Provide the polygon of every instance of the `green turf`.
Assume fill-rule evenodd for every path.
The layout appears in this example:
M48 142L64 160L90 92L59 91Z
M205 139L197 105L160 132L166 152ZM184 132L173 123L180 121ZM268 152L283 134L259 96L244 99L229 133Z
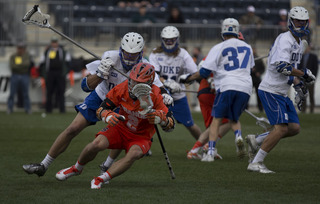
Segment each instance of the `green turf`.
M98 166L107 156L107 151L101 152L96 159L87 165L81 175L62 182L55 180L56 172L75 163L82 148L93 139L96 132L103 127L102 123L87 128L73 140L67 151L57 158L43 177L39 178L35 175L27 175L22 169L23 164L42 161L56 137L72 120L75 115L74 113L67 113L63 115L55 113L44 118L38 112L28 116L23 113L15 113L11 115L0 112L0 203L197 203L306 203L320 203L320 155L319 151L320 137L320 114L300 114L302 129L298 136L282 140L268 156L264 163L277 174L268 175L247 172L247 159L238 160L236 156L233 133L229 132L217 145L219 153L223 156L223 160L210 163L205 163L193 160L187 160L185 151L192 147L195 141L183 126L177 125L175 130L171 134L160 131L177 179L172 180L157 138L155 136L152 148L153 155L137 161L132 168L119 177L114 179L100 190L90 190L90 182L94 176L98 176L99 172ZM243 135L260 132L261 128L255 125L255 121L251 117L244 113L241 118ZM203 129L202 115L194 112L194 118L197 124Z

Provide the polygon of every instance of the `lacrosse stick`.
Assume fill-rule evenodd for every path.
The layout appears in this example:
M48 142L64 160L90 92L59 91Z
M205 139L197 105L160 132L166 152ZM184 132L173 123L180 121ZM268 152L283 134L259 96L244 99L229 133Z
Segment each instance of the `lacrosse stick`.
M140 105L140 106L143 110L144 111L139 111L139 113L145 115L143 114L154 111L152 108L153 107L153 103L150 96L151 91L151 87L149 85L141 83L139 83L134 86L132 90L132 94L139 99ZM175 179L175 175L172 168L168 155L166 151L160 135L160 133L156 124L154 126L156 130L156 131L161 147L167 163L171 176L172 179Z
M162 139L160 135L160 133L158 129L157 125L155 125L156 132L160 143L161 147L167 163L171 176L172 179L175 179L176 177L174 172L173 171L169 158L164 146Z
M245 112L249 114L251 116L256 119L256 124L263 128L266 132L267 131L272 128L272 124L271 126L270 123L268 119L264 117L258 117L249 111L250 110L245 109Z
M40 9L38 5L34 5L34 6L31 10L27 12L25 16L23 17L22 22L26 24L27 25L36 25L42 28L47 28L51 30L70 41L70 42L74 44L85 51L90 54L94 57L99 60L101 60L101 58L92 52L85 48L83 46L76 42L72 39L59 31L52 27L49 22L50 16L47 14L43 14ZM115 70L127 78L128 78L128 76L120 70L114 67L112 68L115 69Z
M268 57L268 55L263 56L254 58L254 61L262 59Z

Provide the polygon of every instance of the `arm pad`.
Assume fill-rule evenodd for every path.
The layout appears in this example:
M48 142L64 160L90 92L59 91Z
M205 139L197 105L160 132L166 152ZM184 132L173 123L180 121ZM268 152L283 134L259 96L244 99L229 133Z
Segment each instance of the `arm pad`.
M82 79L81 86L82 90L86 92L91 92L95 89L92 89L88 86L87 81L87 77L85 77Z
M278 61L276 68L278 72L284 74L286 76L292 75L291 74L294 67L290 64L286 62L282 61L280 61L279 63Z
M199 72L201 77L204 78L208 78L212 71L202 67L203 68L200 68Z

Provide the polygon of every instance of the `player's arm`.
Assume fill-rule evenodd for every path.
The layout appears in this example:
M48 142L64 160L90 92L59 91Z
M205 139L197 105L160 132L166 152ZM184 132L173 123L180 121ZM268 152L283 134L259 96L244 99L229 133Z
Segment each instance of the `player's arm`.
M113 111L117 106L108 98L106 98L101 104L99 108L97 109L96 114L97 118L100 120L101 120L111 126L114 126L116 125L121 121L119 120L124 121L125 119L126 118L122 115L118 114Z
M96 75L92 75L90 74L88 75L82 79L81 86L82 90L86 92L90 92L94 90L98 85L99 84L104 80Z
M210 75L212 71L202 67L201 69L193 74L189 74L181 75L179 78L179 82L182 83L191 83L196 80L196 81L200 81L203 78L207 79Z
M281 61L276 63L276 68L278 72L285 75L286 76L295 76L299 77L308 85L310 85L314 83L315 81L315 77L309 69L305 68L301 70L294 68L294 66L293 65L289 63L284 61Z

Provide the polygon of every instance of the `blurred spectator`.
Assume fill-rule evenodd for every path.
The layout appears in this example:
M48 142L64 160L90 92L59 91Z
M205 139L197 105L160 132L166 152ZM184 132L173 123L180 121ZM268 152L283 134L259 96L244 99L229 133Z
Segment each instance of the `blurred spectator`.
M145 25L149 25L156 22L156 21L155 17L151 14L148 13L147 6L145 5L141 5L139 8L139 12L135 15L133 15L132 19L131 19L133 23L139 23Z
M137 32L141 34L144 38L146 42L150 41L151 32L150 25L156 22L156 21L155 17L151 14L148 13L147 6L143 5L141 5L139 9L139 12L135 15L131 19L133 23L139 23L137 27Z
M306 50L299 65L299 69L308 68L312 72L315 77L317 77L318 71L318 59L317 55L313 54L311 51L311 45L309 45ZM315 91L315 84L308 86L309 95L310 105L310 113L312 113L314 112L315 102L314 93L315 95L314 89ZM306 103L307 102L303 103L301 111L304 112L306 112Z
M10 56L9 65L12 73L10 81L10 92L8 100L8 108L7 113L10 114L13 112L14 100L16 94L19 88L20 90L21 88L23 95L23 99L24 109L26 113L30 114L31 112L31 106L29 96L30 68L34 65L31 55L26 51L26 46L23 42L19 42L21 43L18 43L16 48L16 52Z
M181 14L181 10L178 7L174 6L169 10L169 16L167 20L167 23L172 24L180 24L185 23L185 20L182 13Z
M260 99L258 96L258 88L260 84L262 79L261 77L262 75L265 71L265 65L262 59L257 59L259 60L255 60L255 66L252 68L251 73L252 80L254 88L256 93L257 101L257 105L259 112L261 112L263 111L263 107ZM258 58L259 56L255 47L252 47L253 51L254 58Z
M192 53L192 57L194 61L197 65L201 62L204 57L203 53L202 55L201 47L194 47Z
M287 10L285 9L280 9L279 12L279 22L278 20L277 25L281 26L280 27L280 32L286 32L288 30L287 25Z
M69 70L69 62L71 61L71 57L69 53L65 51L63 47L58 43L58 38L54 36L51 40L51 43L45 51L41 59L40 69L41 71L41 75L45 78L46 82L46 112L51 114L53 107L53 99L56 98L59 107L60 113L65 113L65 97L64 95L66 87L66 75Z
M239 22L242 26L242 32L245 37L246 35L246 41L253 46L255 45L257 39L258 33L260 30L263 23L263 21L260 17L255 14L255 7L251 5L247 7L247 13L244 15L240 17Z

